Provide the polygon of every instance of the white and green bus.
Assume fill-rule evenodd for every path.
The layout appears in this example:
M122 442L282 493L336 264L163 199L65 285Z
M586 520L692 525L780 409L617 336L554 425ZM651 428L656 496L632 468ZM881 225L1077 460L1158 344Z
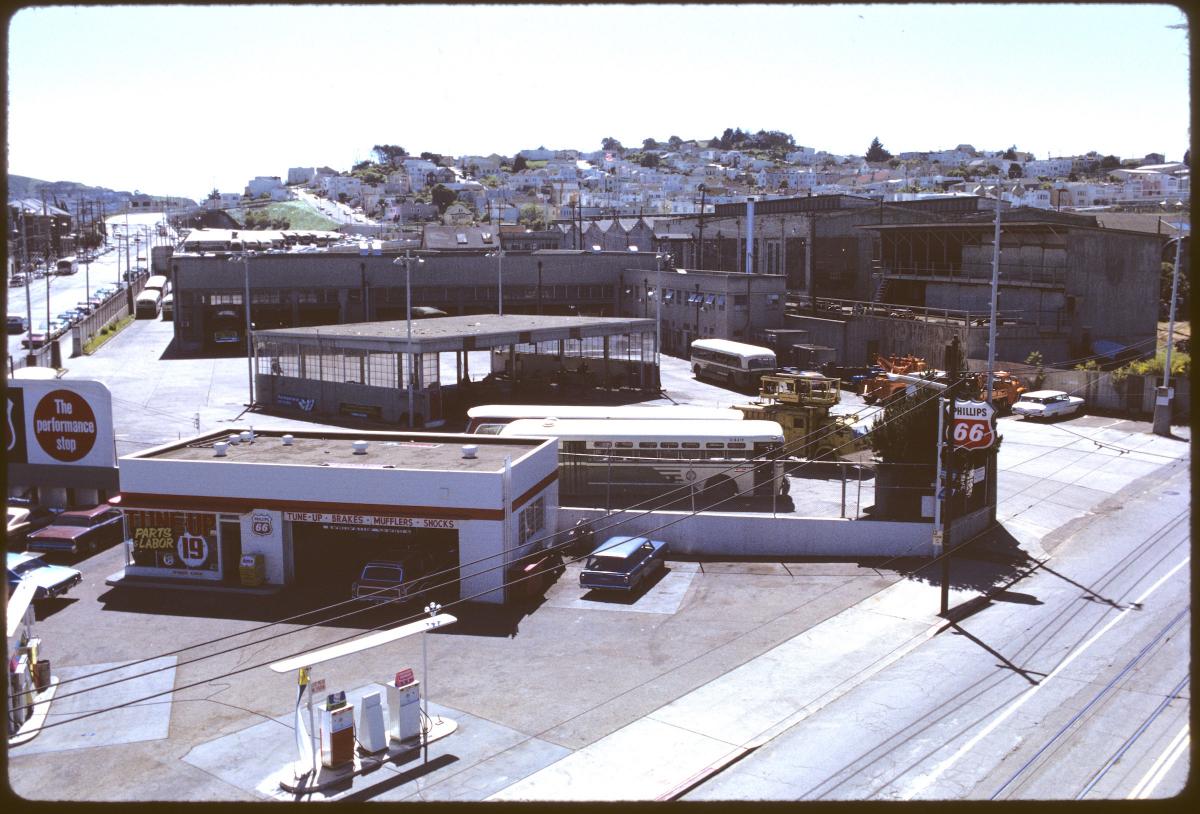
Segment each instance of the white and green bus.
M563 496L632 495L660 496L669 493L680 500L694 494L704 497L707 505L739 496L786 494L789 485L784 473L784 434L777 421L680 419L674 421L587 419L518 419L500 429L500 436L554 437L559 440L559 489Z
M762 375L774 373L777 369L776 355L771 349L722 339L700 339L692 342L690 358L693 372L697 379L704 378L740 389L758 389Z

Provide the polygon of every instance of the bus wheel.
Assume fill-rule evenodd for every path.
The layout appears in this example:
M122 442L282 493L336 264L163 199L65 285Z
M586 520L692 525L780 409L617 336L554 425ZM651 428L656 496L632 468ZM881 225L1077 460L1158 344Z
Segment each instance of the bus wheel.
M723 475L718 475L710 478L705 482L702 494L704 499L715 504L721 503L734 497L737 492L736 485L732 479Z

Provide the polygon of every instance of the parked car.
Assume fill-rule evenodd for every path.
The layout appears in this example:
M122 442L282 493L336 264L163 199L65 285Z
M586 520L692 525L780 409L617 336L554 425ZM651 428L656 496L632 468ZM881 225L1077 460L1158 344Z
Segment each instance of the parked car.
M9 279L9 286L11 287L24 286L26 283L26 279L24 274L18 273L12 275Z
M42 347L48 341L47 326L36 326L30 334L21 340L21 346L24 348L33 349Z
M19 315L7 314L7 334L24 333L28 328L28 322L25 316Z
M40 529L53 521L55 514L45 507L39 506L14 506L8 505L6 509L6 545L8 549L19 550L24 549L25 539L28 533Z
M1022 416L1027 419L1048 419L1053 417L1077 414L1083 409L1084 399L1077 396L1070 395L1062 391L1046 390L1040 390L1022 394L1012 408L1012 413Z
M91 314L95 307L89 302L79 301L76 306L75 310L86 316Z
M40 556L26 552L7 552L7 576L10 597L21 582L32 582L35 587L34 601L63 595L72 587L80 583L82 578L81 572L72 568L46 563Z
M642 537L616 536L610 538L595 549L587 559L579 578L581 587L595 589L633 590L644 580L665 568L666 543Z
M58 322L70 325L80 320L80 313L76 310L68 310L58 314L56 318Z
M435 567L431 558L423 554L412 554L399 560L367 562L363 567L359 577L352 585L351 596L356 600L375 603L400 602L417 598L435 584L437 578L432 575Z
M64 511L47 526L26 536L26 546L29 550L46 552L91 553L106 545L120 541L123 537L123 522L121 513L107 504L102 504L89 508Z

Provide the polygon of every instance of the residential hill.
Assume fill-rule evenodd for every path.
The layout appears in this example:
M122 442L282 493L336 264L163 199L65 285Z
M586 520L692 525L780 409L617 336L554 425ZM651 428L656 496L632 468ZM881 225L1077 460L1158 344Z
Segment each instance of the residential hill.
M136 191L114 190L103 187L92 186L72 181L48 181L19 175L7 174L7 199L40 199L44 193L47 203L53 203L74 212L77 202L82 199L90 201L103 201L110 208L122 208L136 197L162 198L167 197L186 201L194 206L194 202L174 196L149 195Z

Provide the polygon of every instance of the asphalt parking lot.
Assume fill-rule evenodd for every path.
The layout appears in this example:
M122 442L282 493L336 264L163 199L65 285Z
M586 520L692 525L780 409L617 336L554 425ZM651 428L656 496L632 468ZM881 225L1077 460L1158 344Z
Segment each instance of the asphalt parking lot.
M919 562L900 560L699 561L674 558L663 575L628 597L598 597L578 587L578 565L573 563L543 597L522 607L453 606L458 624L322 665L315 674L332 690L359 691L387 681L404 666L416 668L435 713L456 719L461 729L429 752L439 762L423 773L408 764L393 766L387 782L352 792L370 799L481 800L625 731L650 715L769 655L889 590L918 583L936 593L928 578L907 579ZM76 563L85 578L67 597L40 608L35 629L61 683L44 732L9 753L9 782L16 794L33 799L112 800L274 800L269 780L294 757L290 715L296 695L295 677L269 671L269 662L420 615L420 608L344 607L305 617L311 597L288 592L272 596L114 588L104 582L124 564L122 550L114 546ZM1052 547L1055 531L1158 467L1174 441L1147 436L1145 423L1088 416L1046 426L1004 418L1000 517L1012 532L1006 543L955 571L956 587L968 592L1009 579L1014 557ZM113 393L120 454L195 432L220 426L299 427L302 422L244 413L245 359L161 359L170 337L170 323L138 321L93 357L68 360L69 376L104 380ZM745 397L691 380L684 361L668 359L663 375L668 396L681 403L726 406ZM118 682L137 671L128 664L151 659L157 672ZM842 630L845 642L864 631L860 616ZM129 709L89 715L115 702L137 702ZM1100 447L1109 446L1148 450L1141 456ZM421 671L424 647L428 651L429 675Z

